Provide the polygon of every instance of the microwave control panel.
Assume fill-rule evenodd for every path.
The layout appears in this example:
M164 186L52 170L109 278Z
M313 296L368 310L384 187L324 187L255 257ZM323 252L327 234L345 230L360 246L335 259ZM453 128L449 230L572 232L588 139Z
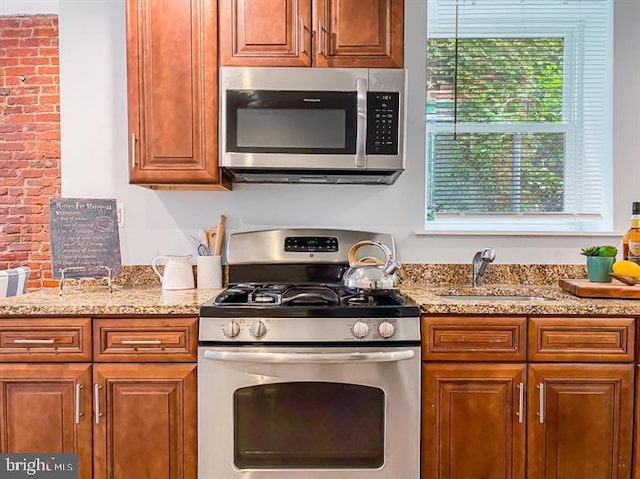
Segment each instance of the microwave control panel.
M367 133L366 154L371 155L398 155L399 108L399 98L400 94L397 92L367 92Z

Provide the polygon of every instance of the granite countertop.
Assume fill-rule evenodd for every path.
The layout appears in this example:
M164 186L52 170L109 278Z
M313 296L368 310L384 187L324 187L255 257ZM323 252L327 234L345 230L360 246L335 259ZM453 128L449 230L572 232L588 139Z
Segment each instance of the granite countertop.
M109 293L106 287L90 286L81 291L71 288L65 289L63 296L58 296L58 288L45 288L17 296L0 299L0 316L50 316L83 315L88 316L111 315L198 315L199 305L215 297L223 289L200 289L165 291L158 286L125 288L115 287L113 292Z
M640 315L640 300L594 299L579 298L564 292L557 286L494 285L476 288L456 285L439 285L409 282L401 285L400 291L419 305L423 313L436 314L461 314L558 315L608 315L621 316ZM0 299L0 316L133 315L198 315L199 305L213 298L221 289L202 290L162 291L159 286L117 287L112 294L103 287L88 287L81 291L69 287L60 297L56 288L44 288L23 295ZM492 301L446 298L450 294L467 295L497 295ZM531 296L550 299L512 300L498 297L502 295Z
M479 315L492 314L527 315L560 315L567 316L584 315L627 316L640 315L640 300L585 298L577 297L562 290L559 286L545 285L530 286L516 285L492 285L474 288L469 286L449 285L429 285L415 283L401 285L401 292L418 304L424 314L475 314ZM478 300L454 298L447 298L447 295L470 295L495 297L490 300ZM505 295L534 297L524 301L516 298L500 298Z

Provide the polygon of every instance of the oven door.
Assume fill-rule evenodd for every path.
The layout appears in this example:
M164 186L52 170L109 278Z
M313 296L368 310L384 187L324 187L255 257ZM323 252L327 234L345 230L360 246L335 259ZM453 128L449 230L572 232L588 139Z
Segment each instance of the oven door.
M235 479L318 478L419 479L420 347L393 347L378 349L355 347L300 348L260 347L200 347L198 361L199 479Z

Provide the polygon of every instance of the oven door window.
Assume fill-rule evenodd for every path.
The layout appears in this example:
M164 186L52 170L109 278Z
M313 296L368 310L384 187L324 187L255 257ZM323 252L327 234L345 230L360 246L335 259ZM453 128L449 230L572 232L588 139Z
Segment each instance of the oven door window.
M350 384L318 382L289 382L252 386L236 390L234 394L234 464L240 469L378 469L384 464L385 397L382 389Z
M356 92L317 91L313 92L295 91L231 90L226 93L227 110L226 115L227 128L226 147L227 152L252 153L348 154L355 154L356 146Z

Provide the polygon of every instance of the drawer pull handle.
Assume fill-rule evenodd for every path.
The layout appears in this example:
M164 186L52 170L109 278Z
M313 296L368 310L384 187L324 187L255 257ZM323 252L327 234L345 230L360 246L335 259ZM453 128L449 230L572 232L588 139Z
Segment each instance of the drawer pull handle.
M54 344L56 340L52 339L14 339L13 342L15 344Z
M95 423L98 424L100 423L100 418L103 414L100 411L100 391L99 391L101 387L99 384L95 384L94 386L94 390L95 412Z
M80 384L76 384L75 399L75 424L79 424L80 420L81 415L82 417L81 406L81 395L82 385Z
M517 387L519 391L519 397L518 412L516 413L518 418L518 421L521 425L523 422L523 417L524 395L524 384L520 382L517 386Z
M539 390L539 411L537 414L539 417L539 423L542 424L544 423L544 383L539 383L537 387Z
M121 343L123 345L158 345L162 344L162 340L122 340Z

